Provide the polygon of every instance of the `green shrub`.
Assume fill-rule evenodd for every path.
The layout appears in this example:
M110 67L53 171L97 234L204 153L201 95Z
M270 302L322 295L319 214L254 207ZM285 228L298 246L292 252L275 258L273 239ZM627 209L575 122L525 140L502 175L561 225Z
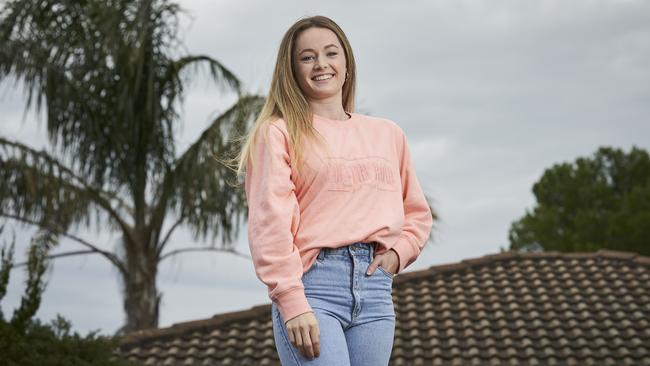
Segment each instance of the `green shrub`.
M11 319L6 320L0 307L0 366L82 366L86 365L101 366L135 366L139 364L116 358L113 353L119 338L97 334L99 330L90 332L84 337L71 330L71 323L59 314L48 324L44 324L38 319L33 318L40 304L42 294L45 288L42 278L48 263L47 254L54 238L49 232L42 232L30 243L27 266L28 280L19 308L15 309ZM0 301L5 296L13 263L14 238L8 251L6 244L2 246L0 269ZM1 234L4 227L0 227Z

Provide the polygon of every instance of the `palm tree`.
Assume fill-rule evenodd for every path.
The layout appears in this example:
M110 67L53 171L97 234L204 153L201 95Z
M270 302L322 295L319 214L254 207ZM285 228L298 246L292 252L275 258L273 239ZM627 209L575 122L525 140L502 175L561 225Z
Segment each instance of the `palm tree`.
M35 226L57 237L68 237L83 246L83 250L54 255L50 258L74 255L100 254L118 269L123 289L126 322L117 334L158 326L160 294L155 284L161 260L187 251L204 250L225 251L236 254L232 243L246 209L244 192L227 182L237 178L232 168L216 163L212 156L232 155L237 147L232 137L242 134L261 108L263 97L242 94L239 80L218 61L206 55L174 55L178 45L177 30L179 7L165 0L73 0L13 0L5 2L0 20L0 82L11 77L25 85L26 110L35 105L38 112L45 101L48 139L52 145L52 153L0 137L0 215L4 218ZM186 151L176 155L174 129L180 119L177 110L183 99L184 70L201 65L207 65L212 80L224 90L236 91L238 99L233 106L215 119ZM70 228L90 227L94 223L98 226L105 223L105 229L121 233L121 244L117 252L111 252L70 232ZM195 240L220 237L221 247L196 247L164 252L172 233L182 224L191 230Z

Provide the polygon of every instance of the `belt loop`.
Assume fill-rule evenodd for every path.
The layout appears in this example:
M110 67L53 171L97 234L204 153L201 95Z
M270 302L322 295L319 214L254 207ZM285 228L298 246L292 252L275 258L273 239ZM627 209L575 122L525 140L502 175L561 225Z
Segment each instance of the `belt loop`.
M322 261L324 257L325 252L325 248L323 247L322 249L321 247L317 256L317 259Z
M369 253L369 260L371 263L374 257L374 250L375 250L374 246L374 242L370 242L369 245L370 248Z

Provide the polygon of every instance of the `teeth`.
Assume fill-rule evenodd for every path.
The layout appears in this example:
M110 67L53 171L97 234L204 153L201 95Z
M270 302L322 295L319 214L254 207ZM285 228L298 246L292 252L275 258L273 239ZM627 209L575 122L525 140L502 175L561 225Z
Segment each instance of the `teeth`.
M331 75L322 75L318 77L314 78L314 80L319 80L317 81L324 80L328 79L334 76L330 74Z

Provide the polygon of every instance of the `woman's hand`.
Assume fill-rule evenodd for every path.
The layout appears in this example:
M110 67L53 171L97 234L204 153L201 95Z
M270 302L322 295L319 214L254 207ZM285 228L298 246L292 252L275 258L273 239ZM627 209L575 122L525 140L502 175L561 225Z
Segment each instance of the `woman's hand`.
M287 329L290 342L297 348L304 357L312 359L320 355L320 334L318 322L313 312L306 312L295 317L287 321L285 324L286 329Z
M366 274L371 275L375 271L378 266L381 266L385 270L390 273L394 275L399 267L399 257L396 252L392 248L385 253L374 256L373 261L369 264Z

